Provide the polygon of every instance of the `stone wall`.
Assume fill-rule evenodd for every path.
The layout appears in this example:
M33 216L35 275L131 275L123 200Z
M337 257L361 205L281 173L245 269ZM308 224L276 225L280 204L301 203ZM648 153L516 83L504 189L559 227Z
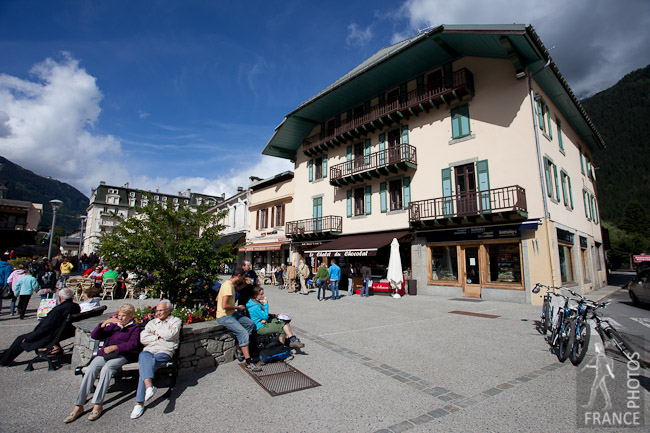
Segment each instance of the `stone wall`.
M179 355L180 366L179 375L181 375L212 368L220 364L233 361L235 357L235 339L232 333L215 321L183 325ZM76 330L72 360L73 368L87 364L92 357L95 341L90 338L91 331L107 317L97 317L75 323Z

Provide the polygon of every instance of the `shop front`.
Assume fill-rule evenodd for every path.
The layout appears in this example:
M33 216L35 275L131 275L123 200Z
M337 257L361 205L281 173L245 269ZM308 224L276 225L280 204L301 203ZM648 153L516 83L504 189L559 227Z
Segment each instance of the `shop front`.
M432 294L445 294L475 298L483 298L487 291L498 290L524 292L524 271L522 249L522 224L514 225L470 227L417 233L417 237L425 247L426 257L426 277L429 290Z
M245 259L250 261L256 271L265 268L265 272L269 272L273 269L286 263L289 258L289 238L281 238L273 242L253 242L238 249L245 254Z

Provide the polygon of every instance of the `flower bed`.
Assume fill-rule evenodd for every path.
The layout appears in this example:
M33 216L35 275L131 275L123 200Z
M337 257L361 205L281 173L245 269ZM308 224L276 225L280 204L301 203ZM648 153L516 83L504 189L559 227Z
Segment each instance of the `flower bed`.
M182 321L184 325L216 320L216 308L207 305L191 308L184 306L176 306L172 312L172 316L177 317ZM136 323L146 323L155 317L155 306L152 307L137 308L135 318Z

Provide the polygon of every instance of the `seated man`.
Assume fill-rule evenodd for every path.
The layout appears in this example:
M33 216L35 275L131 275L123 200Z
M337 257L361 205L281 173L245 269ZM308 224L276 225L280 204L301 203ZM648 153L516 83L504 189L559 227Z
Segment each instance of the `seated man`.
M152 384L155 371L171 360L176 349L178 348L182 323L180 319L171 315L172 305L169 300L163 299L156 306L155 318L147 323L140 335L140 341L145 346L139 357L139 379L136 397L136 404L131 414L131 419L139 418L144 413L144 402L150 400L158 389Z
M63 323L69 313L80 313L80 306L72 301L74 294L71 289L65 288L58 291L58 297L59 305L53 308L42 321L40 321L33 331L27 334L19 335L14 341L10 348L5 351L0 361L0 366L9 366L17 356L18 357L23 351L31 351L45 346ZM62 335L61 339L69 338L74 335L74 329L71 325Z
M244 305L235 305L235 285L241 285L244 281L247 271L243 268L237 268L230 279L224 282L221 287L217 299L217 322L232 331L236 337L246 362L246 369L256 372L262 371L260 367L256 365L250 356L249 347L248 349L250 335L256 328L254 322L242 313L245 309Z

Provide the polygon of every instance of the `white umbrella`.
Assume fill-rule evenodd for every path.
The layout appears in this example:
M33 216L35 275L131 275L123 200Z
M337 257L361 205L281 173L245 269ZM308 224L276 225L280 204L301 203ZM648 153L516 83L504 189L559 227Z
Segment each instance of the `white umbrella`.
M403 276L401 260L399 250L399 243L395 237L391 243L390 257L389 261L387 277L391 286L395 292L393 295L394 298L401 298L397 291L402 285L403 281Z

